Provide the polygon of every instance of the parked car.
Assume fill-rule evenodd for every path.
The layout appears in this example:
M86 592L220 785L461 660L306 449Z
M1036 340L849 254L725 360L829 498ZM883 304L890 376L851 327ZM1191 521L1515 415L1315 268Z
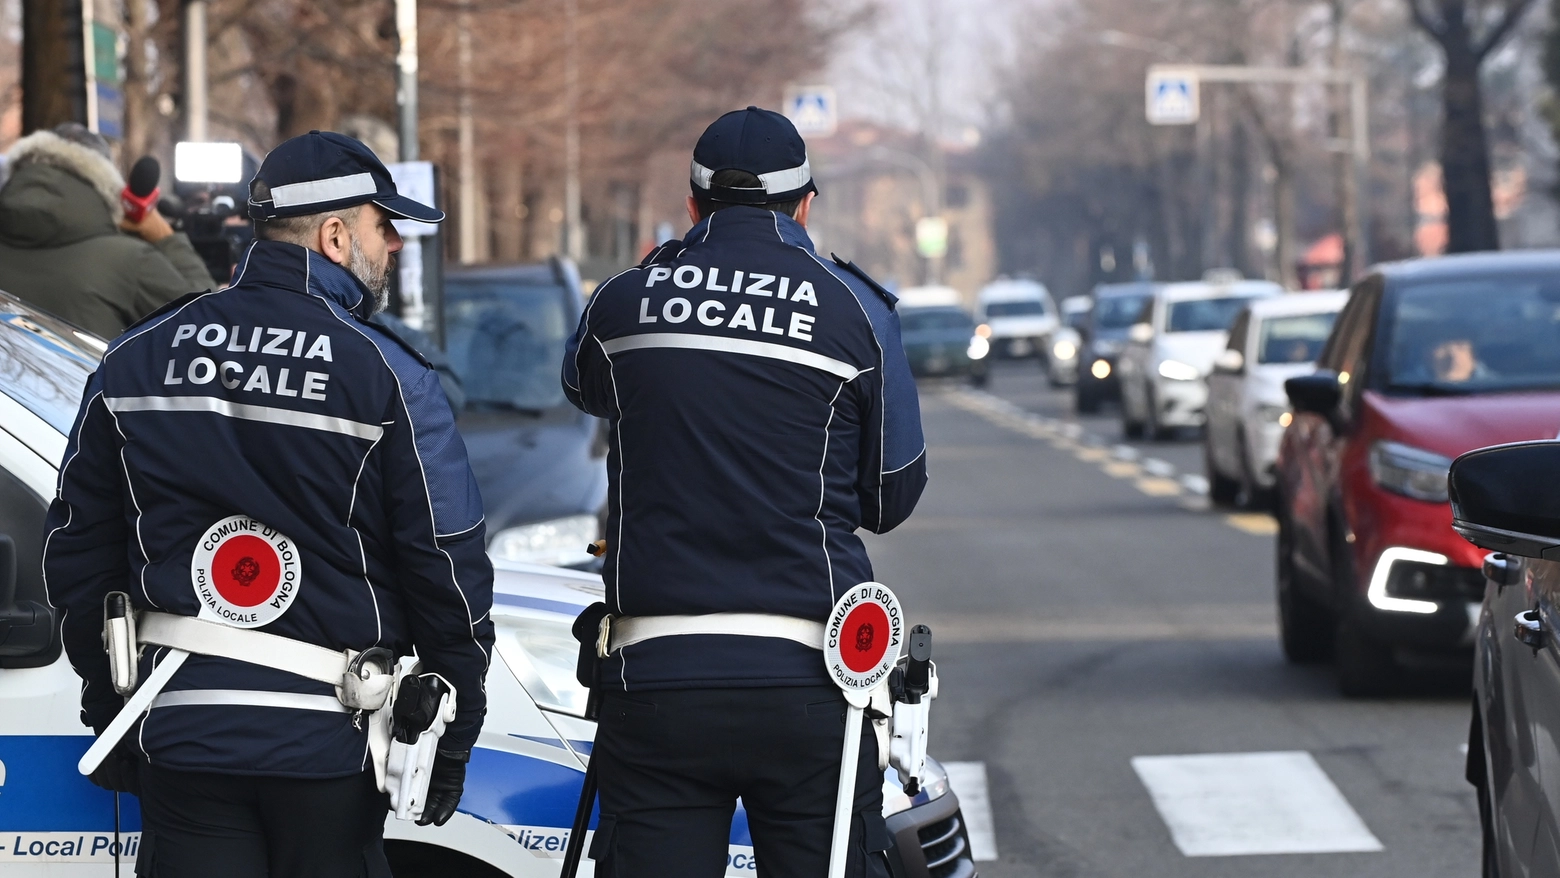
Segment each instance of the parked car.
M944 287L917 287L901 291L896 308L900 320L903 345L913 374L918 377L966 377L977 386L985 386L989 379L989 355L991 348L987 335L979 334L973 317L962 307L958 291Z
M1347 299L1345 292L1316 292L1253 300L1233 321L1226 350L1220 354L1208 379L1209 395L1204 443L1204 461L1211 501L1225 506L1240 501L1257 506L1269 505L1279 441L1292 416L1284 387L1285 379L1312 372L1339 310Z
M1253 299L1280 295L1283 288L1268 281L1199 282L1171 283L1157 289L1128 333L1126 346L1119 360L1123 433L1129 437L1163 438L1176 428L1199 428L1204 426L1208 376L1215 360L1227 344L1229 326L1238 312Z
M1473 615L1483 589L1479 553L1452 532L1446 477L1453 457L1481 446L1553 437L1560 422L1560 251L1530 251L1417 260L1380 267L1355 284L1319 358L1317 372L1285 382L1295 415L1281 442L1277 466L1277 595L1284 651L1293 662L1335 660L1340 687L1350 695L1387 693L1396 688L1403 660L1467 662Z
M101 341L0 292L0 872L10 878L70 878L110 874L118 855L128 876L142 837L138 799L97 788L75 770L93 737L79 716L80 682L61 651L56 613L46 602L41 565L44 516L85 382L105 346ZM386 850L396 877L557 878L596 728L582 718L586 694L574 678L578 648L569 629L578 613L604 595L600 577L583 572L496 560L493 615L497 640L485 685L489 707L481 738L472 754L460 810L443 828L387 819ZM891 838L890 862L896 876L974 876L974 866L959 803L942 768L929 759L927 781L915 798L904 795L891 768L885 775L885 818ZM752 843L745 814L739 806L732 824L727 876L754 875Z
M448 360L464 386L466 401L458 422L485 505L490 554L503 560L588 568L598 562L584 550L600 535L607 492L607 429L605 423L579 411L565 400L558 375L566 341L578 323L585 302L572 263L555 259L547 263L458 269L446 274L444 306Z
M988 338L994 356L1006 358L1047 357L1044 340L1059 324L1057 309L1046 287L1037 281L1003 278L988 284L977 293L976 322L990 328Z
M1555 766L1560 764L1560 649L1560 560L1560 519L1560 496L1551 488L1560 477L1560 442L1544 441L1483 448L1462 455L1451 464L1449 482L1453 527L1472 544L1495 551L1484 557L1482 599L1473 636L1474 690L1465 775L1477 790L1483 845L1484 877L1560 875L1560 789L1553 783Z
M1149 282L1099 285L1093 290L1091 307L1079 330L1082 342L1075 394L1075 407L1079 413L1096 413L1104 402L1118 400L1120 395L1118 357L1126 347L1128 332L1142 314L1145 305L1153 295L1156 285Z
M1077 380L1080 355L1082 350L1082 339L1081 328L1086 323L1092 300L1087 296L1072 296L1061 301L1061 321L1044 340L1043 346L1047 356L1041 361L1046 370L1050 385L1057 388L1073 385Z

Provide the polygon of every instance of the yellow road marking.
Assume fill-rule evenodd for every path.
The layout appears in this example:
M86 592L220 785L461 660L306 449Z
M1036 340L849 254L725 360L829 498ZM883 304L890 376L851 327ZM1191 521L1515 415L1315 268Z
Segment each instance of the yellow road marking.
M1110 461L1103 464L1102 468L1105 473L1116 478L1128 478L1135 477L1141 474L1141 469L1136 463L1121 461Z
M1086 462L1101 462L1110 458L1110 453L1108 449L1096 447L1081 447L1074 452L1076 457L1080 460Z
M1265 513L1236 513L1226 515L1225 520L1227 524L1246 533L1261 536L1269 536L1277 533L1278 527L1276 520L1271 516Z
M1136 488L1149 496L1162 497L1178 495L1182 490L1182 486L1176 481L1172 479L1159 477L1144 477L1135 483Z

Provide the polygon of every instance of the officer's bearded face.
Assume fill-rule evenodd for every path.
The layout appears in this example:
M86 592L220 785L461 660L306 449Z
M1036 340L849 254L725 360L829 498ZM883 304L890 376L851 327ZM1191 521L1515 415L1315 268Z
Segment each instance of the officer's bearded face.
M375 303L374 312L383 311L388 305L388 298L391 275L395 267L395 257L387 252L382 262L377 263L366 254L358 236L354 236L350 239L347 270L365 286L374 297Z

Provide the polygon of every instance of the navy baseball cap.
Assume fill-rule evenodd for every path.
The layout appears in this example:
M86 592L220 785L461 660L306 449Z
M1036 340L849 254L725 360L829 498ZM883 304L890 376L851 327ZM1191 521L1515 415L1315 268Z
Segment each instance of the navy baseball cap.
M283 142L267 155L250 185L247 215L256 220L310 215L371 203L398 217L426 223L439 223L446 217L443 212L399 194L389 171L368 147L356 139L334 132L312 131ZM257 183L265 183L264 198L257 198Z
M750 106L745 109L724 114L707 128L695 146L690 172L692 190L696 197L716 202L757 205L795 200L817 189L813 181L805 143L790 120L777 112ZM760 187L728 187L713 185L714 174L723 170L741 170L759 177Z

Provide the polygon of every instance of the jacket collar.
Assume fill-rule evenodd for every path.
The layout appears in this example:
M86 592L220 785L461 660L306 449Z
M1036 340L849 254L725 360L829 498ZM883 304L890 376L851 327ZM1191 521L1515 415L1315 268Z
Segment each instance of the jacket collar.
M707 242L734 241L779 237L786 245L801 247L811 253L815 252L813 243L803 226L791 217L758 207L736 205L721 209L702 220L692 228L683 240L685 246L690 247Z
M251 246L237 270L233 287L245 284L260 284L311 294L335 303L365 322L373 314L374 298L360 281L343 267L335 264L322 255L295 244L257 239Z

